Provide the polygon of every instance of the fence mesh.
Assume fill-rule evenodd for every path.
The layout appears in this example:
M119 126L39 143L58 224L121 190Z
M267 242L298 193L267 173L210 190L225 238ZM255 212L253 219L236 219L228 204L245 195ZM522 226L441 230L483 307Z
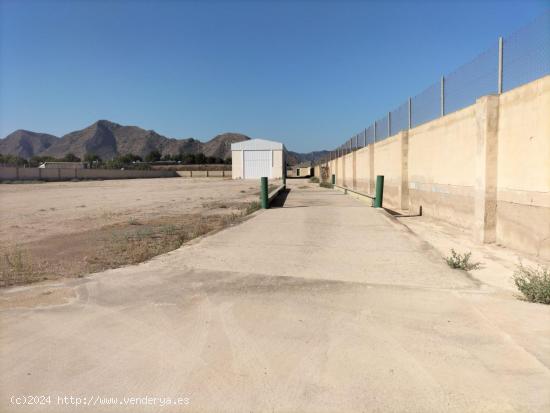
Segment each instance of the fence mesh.
M502 84L503 91L507 91L539 78L550 74L550 9L530 24L503 39ZM477 98L485 95L498 93L499 46L496 38L494 45L444 78L444 114L451 113L474 103ZM409 109L407 101L391 112L389 125L387 115L353 137L340 147L343 152L348 152L354 148L368 145L409 128ZM441 82L437 81L411 100L411 128L440 117L442 108L441 95Z
M399 106L398 108L391 112L391 129L390 134L393 135L403 130L408 129L408 101Z
M389 130L388 129L388 115L387 115L375 122L376 126L376 141L382 140L388 137Z
M374 125L370 125L366 130L366 134L367 144L371 144L374 143L375 139L374 132Z
M452 73L445 77L444 84L445 106L445 114L450 113L468 106L474 103L477 98L484 95L493 94L498 93L498 43L487 50L468 63L464 65Z
M430 86L418 95L413 98L411 104L412 120L411 118L412 128L434 119L440 116L441 105L440 98L440 82L436 82Z
M546 75L550 73L550 10L529 25L509 36L504 38L503 47L503 91L507 91L521 85Z

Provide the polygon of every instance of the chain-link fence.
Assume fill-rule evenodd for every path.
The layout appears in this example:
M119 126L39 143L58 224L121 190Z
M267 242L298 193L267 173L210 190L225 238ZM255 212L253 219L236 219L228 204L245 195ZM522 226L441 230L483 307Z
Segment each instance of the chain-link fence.
M475 103L476 99L481 96L498 93L498 66L499 51L498 43L481 54L473 60L466 64L444 78L444 114L450 113Z
M388 115L387 115L375 122L375 140L378 141L382 140L388 137L389 135Z
M391 111L337 149L339 153L356 149L387 138L411 127L415 127L473 104L481 96L505 92L529 82L550 74L550 9L530 24L510 35L496 40L494 44L474 59L428 87L422 92Z
M407 101L396 109L391 112L390 121L390 133L389 131L390 136L397 133L401 131L409 128L409 102Z
M508 37L504 38L503 45L503 65L502 69L503 85L503 91L507 91L546 75L550 73L550 11L549 11L538 18L531 24L521 29Z
M437 118L441 113L441 90L440 83L436 82L419 94L411 99L411 127L415 127L421 124Z
M375 142L374 125L370 125L366 130L367 145Z

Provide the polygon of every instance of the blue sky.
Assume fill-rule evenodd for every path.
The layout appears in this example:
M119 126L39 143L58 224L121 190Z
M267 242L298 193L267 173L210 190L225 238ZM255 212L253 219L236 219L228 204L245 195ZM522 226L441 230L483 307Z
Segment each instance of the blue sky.
M139 126L175 138L193 137L204 140L226 131L283 141L290 150L305 151L333 148L355 133L437 80L497 42L498 34L506 35L527 24L550 7L550 1L302 1L48 1L0 0L0 138L19 128L61 135L86 126L99 119Z

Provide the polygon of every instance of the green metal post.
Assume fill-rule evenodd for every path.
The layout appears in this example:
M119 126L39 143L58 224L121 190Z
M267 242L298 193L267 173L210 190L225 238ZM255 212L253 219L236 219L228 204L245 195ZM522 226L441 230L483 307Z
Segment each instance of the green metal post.
M332 174L331 181L332 185L335 185L336 180L335 178L335 174Z
M383 175L378 175L376 178L376 187L375 185L376 192L376 196L374 202L374 207L377 208L382 208L383 202L384 177Z
M262 210L263 209L267 209L269 207L268 202L268 178L266 177L261 177L261 178L260 200Z

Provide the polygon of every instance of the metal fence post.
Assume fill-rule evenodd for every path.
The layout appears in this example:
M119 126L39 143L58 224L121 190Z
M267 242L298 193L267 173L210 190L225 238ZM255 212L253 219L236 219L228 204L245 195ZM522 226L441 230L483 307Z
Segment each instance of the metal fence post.
M377 208L382 208L383 202L384 177L383 175L377 175L376 180L376 184L375 191L376 189L376 194L374 202L374 207Z
M408 103L408 129L411 129L412 127L412 100L409 96Z
M392 136L391 129L391 112L388 112L388 120L387 124L388 128L388 137L391 136Z
M376 120L374 123L374 138L373 143L376 142L377 129Z
M263 209L267 209L268 207L268 178L266 177L261 177L261 183L260 196L261 208Z
M500 36L498 39L498 84L497 91L498 89L498 94L501 94L503 90L503 38Z
M440 116L444 116L445 114L445 80L444 76L441 76L440 87Z

